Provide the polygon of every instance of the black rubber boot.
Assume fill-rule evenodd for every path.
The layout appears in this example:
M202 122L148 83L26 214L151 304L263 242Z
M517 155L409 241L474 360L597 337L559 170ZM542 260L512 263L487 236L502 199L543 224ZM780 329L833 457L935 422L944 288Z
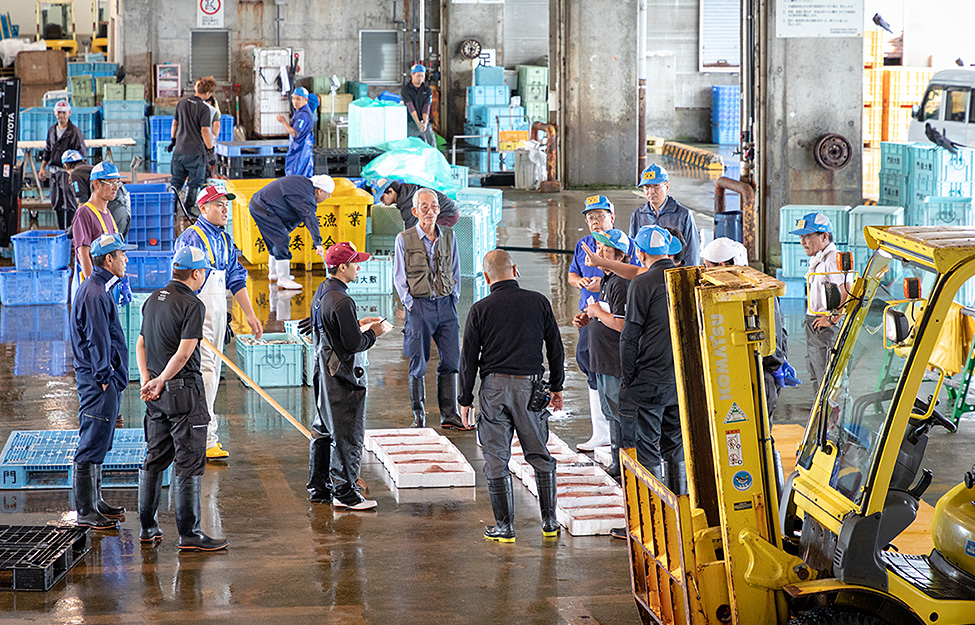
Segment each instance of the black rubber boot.
M425 391L424 378L420 378L409 376L409 386L411 403L411 407L413 415L413 421L410 428L421 428L425 427Z
M333 494L329 470L332 439L324 437L318 438L312 437L310 444L309 467L309 478L306 486L309 493L309 500L314 503L331 503Z
M607 468L607 472L616 482L621 482L621 470L619 462L619 455L622 436L621 427L619 421L615 419L609 419L611 452L612 460L611 465Z
M543 537L557 537L560 532L560 525L557 519L556 511L557 493L557 486L556 473L554 470L549 472L542 472L536 471L535 475L537 484Z
M203 533L200 527L201 505L201 475L191 477L173 477L173 484L175 513L177 528L179 535L179 551L214 551L227 548L230 542L223 538L212 538Z
M95 499L95 486L94 465L90 463L74 463L73 480L73 494L77 512L77 525L90 527L97 530L118 529L118 521L106 517L97 510Z
M673 462L668 463L668 468L670 488L675 495L684 495L688 494L687 488L686 469L685 461Z
M496 525L486 527L484 533L485 538L502 542L511 543L515 542L515 532L513 526L513 517L514 507L511 474L502 478L488 479L489 494L495 519Z
M122 518L125 512L125 508L112 506L104 501L102 494L102 464L92 464L95 483L95 499L97 510L103 515L109 518Z
M459 414L457 408L457 374L438 374L437 381L438 404L440 413L441 427L445 429L454 429L462 431L466 431L474 429L473 427L465 427Z
M662 461L654 466L647 467L650 473L666 486L669 488L670 485L668 481L667 467L665 463Z
M149 472L140 468L139 474L138 493L139 499L138 508L140 523L140 541L145 544L154 544L162 540L163 532L158 526L157 515L158 506L161 498L163 478L163 472Z

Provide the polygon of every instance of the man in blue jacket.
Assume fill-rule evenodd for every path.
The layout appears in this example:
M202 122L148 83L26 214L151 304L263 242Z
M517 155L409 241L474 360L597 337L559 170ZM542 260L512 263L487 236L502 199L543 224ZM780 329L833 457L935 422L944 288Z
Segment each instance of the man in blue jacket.
M71 315L71 337L79 404L80 440L74 457L72 491L77 511L77 525L101 529L118 528L117 518L123 516L124 508L111 506L103 500L101 492L101 475L102 463L112 446L122 391L128 384L128 351L116 304L111 293L112 286L124 275L127 262L126 250L136 249L134 245L126 245L118 233L102 235L93 242L90 249L94 268L92 273L80 286L73 301Z
M318 175L311 178L292 175L273 181L252 196L249 208L269 252L269 281L276 281L279 289L302 289L301 285L294 281L290 273L291 252L290 247L290 233L303 223L311 235L313 244L319 256L324 256L324 248L319 229L317 205L330 197L335 188L333 179L326 175Z
M285 162L285 172L286 176L299 175L311 178L314 174L314 160L313 156L314 134L313 114L309 104L309 93L305 87L299 87L292 92L291 99L294 110L290 124L285 116L281 114L277 115L277 119L285 128L289 135L289 148Z
M184 247L194 247L204 252L210 261L204 284L198 295L207 308L202 335L217 349L223 350L227 324L227 291L231 293L240 306L255 338L260 339L264 330L254 311L246 287L247 271L240 263L238 251L231 237L225 232L230 202L237 197L216 186L207 186L198 198L200 218L180 235L175 244L175 252ZM221 375L222 362L216 353L208 348L201 350L201 370L210 420L207 429L207 460L227 458L230 454L223 448L217 433L217 421L214 409L215 398Z
M629 235L633 240L641 228L648 225L658 225L665 228L674 228L680 232L685 243L683 252L677 260L683 261L683 266L700 265L700 236L692 215L689 210L669 195L669 176L666 170L658 165L652 164L642 172L638 185L644 192L647 202L631 215Z

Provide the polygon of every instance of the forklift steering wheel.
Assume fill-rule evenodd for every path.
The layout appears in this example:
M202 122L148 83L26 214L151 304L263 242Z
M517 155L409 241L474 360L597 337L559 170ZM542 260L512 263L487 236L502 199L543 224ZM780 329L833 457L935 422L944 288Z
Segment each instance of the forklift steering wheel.
M947 418L935 408L930 416L921 422L929 428L935 425L940 425L946 429L949 433L954 433L957 428L954 422ZM929 409L930 401L925 401L919 398L915 399L914 407L924 413Z

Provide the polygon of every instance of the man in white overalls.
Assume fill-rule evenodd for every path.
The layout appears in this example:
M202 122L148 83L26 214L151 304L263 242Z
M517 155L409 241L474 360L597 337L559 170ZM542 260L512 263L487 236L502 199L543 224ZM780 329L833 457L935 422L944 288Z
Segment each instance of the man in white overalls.
M211 266L198 296L204 302L206 309L203 331L204 338L222 352L224 347L228 318L228 306L227 291L231 292L241 307L252 332L258 340L262 335L264 329L255 314L246 289L247 272L238 259L239 253L230 236L224 231L228 218L229 203L236 197L217 186L207 186L198 197L200 215L195 224L184 231L174 244L175 251L188 246L203 250L207 254ZM208 426L206 456L208 460L226 458L230 454L222 447L217 434L217 423L214 405L223 362L216 353L204 345L201 349L201 368L210 420Z

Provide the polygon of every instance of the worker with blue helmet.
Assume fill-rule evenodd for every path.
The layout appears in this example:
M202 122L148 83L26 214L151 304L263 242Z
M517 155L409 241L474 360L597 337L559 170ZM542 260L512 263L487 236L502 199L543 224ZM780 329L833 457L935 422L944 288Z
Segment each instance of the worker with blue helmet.
M408 117L408 136L420 138L431 146L436 146L436 139L430 123L430 116L432 107L433 95L432 90L425 80L427 69L419 63L412 66L409 79L402 88L401 93L403 104L407 107Z
M313 153L314 141L314 131L313 114L309 104L309 91L304 87L298 87L291 93L291 100L294 110L290 123L283 114L278 114L277 119L285 128L289 136L289 148L285 162L285 175L300 175L310 178L315 174Z
M649 225L657 225L667 228L674 228L680 232L686 244L680 259L684 266L700 265L700 235L690 211L669 194L670 185L668 171L657 164L651 164L641 174L638 187L642 189L647 202L631 214L629 236L634 239L642 227Z
M127 259L125 252L136 248L126 244L119 233L101 234L90 245L93 271L79 288L72 302L70 322L71 341L79 404L79 442L73 459L72 492L77 511L77 525L99 529L114 529L125 512L124 508L111 506L103 500L101 492L101 473L104 460L112 445L119 411L121 394L128 384L129 356L126 339L120 321L119 309L111 292L112 288L125 274Z

